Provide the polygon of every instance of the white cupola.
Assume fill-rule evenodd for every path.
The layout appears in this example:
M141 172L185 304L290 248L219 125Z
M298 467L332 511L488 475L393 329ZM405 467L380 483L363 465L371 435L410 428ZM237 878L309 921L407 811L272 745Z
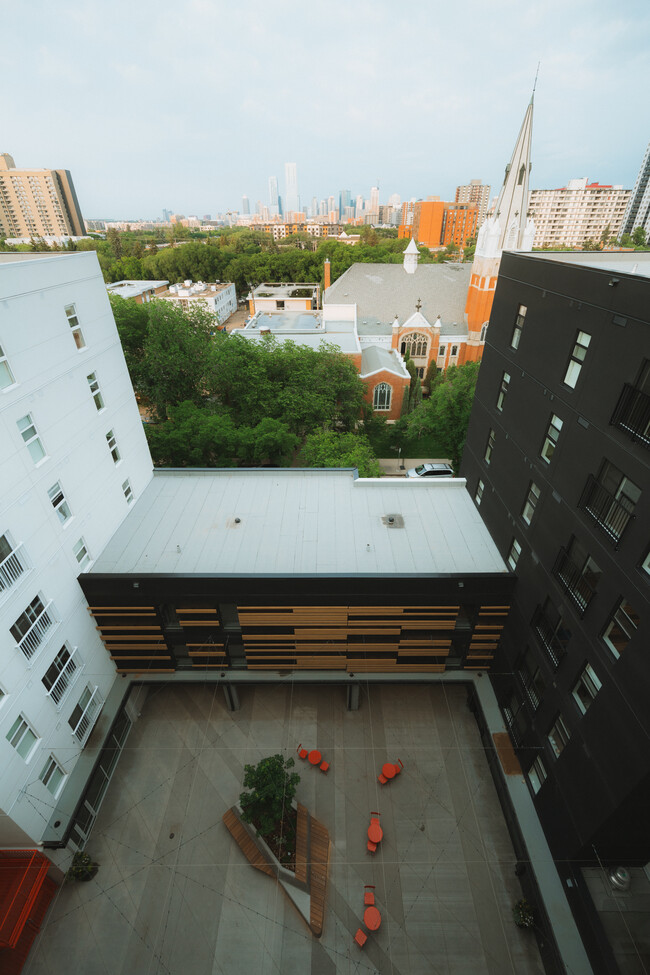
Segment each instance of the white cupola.
M419 259L419 252L415 242L412 238L404 252L403 266L407 274L414 274L417 268Z

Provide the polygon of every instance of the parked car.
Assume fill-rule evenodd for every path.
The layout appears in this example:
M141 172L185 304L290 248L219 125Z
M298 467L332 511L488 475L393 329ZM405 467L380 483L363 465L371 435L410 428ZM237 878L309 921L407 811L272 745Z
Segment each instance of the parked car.
M449 464L441 463L426 463L407 471L405 476L409 478L424 478L422 477L446 478L454 476L453 468Z

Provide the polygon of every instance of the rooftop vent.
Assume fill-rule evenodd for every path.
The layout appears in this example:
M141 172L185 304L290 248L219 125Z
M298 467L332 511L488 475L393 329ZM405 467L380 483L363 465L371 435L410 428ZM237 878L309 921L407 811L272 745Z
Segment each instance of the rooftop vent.
M402 515L397 513L390 513L382 516L382 523L389 528L404 528L404 519Z

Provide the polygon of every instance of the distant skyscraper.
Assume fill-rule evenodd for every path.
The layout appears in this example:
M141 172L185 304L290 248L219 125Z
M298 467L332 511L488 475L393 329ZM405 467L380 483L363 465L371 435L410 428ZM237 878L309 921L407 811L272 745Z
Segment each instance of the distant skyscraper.
M250 203L248 198L245 194L242 198L242 215L250 215Z
M0 158L0 234L9 237L84 236L86 231L70 172L66 170L17 170L11 154L3 153Z
M313 196L311 204L311 217L315 217L318 216L318 201L316 196Z
M633 191L628 203L621 229L623 233L631 233L638 227L643 227L646 232L646 239L650 238L650 145L648 145Z
M269 211L272 217L279 214L279 204L278 181L276 176L270 176L268 180L269 204Z
M362 216L364 208L364 203L363 196L359 194L356 198L356 216L357 218Z
M169 222L170 220L171 215L171 211L165 208L163 208L162 213L164 222Z
M480 227L487 215L491 186L483 184L481 180L471 180L469 184L458 186L456 190L455 201L458 204L465 204L478 207L478 222L477 227Z
M375 186L371 188L370 201L370 208L369 208L372 213L377 213L379 208L379 188Z
M297 173L297 166L295 162L285 163L285 212L292 211L296 212L300 210L299 199Z
M350 206L351 202L351 194L350 190L343 189L339 191L339 212L342 216L346 208Z
M322 216L326 216L327 214L327 201L323 199L320 201L319 208L319 215Z
M389 206L394 207L399 207L401 203L401 198L399 194L395 193L389 197L388 202Z
M336 209L336 199L334 195L329 195L327 202L327 210L329 214Z

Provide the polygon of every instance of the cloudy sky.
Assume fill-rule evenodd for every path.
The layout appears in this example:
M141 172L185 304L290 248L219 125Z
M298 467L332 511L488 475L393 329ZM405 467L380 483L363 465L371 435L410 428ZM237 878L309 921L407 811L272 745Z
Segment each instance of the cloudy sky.
M239 208L242 194L267 202L267 176L278 175L282 194L285 161L296 161L302 205L346 188L366 196L377 182L382 202L395 192L405 199L430 195L452 198L456 185L478 177L498 188L529 99L538 61L541 65L535 100L532 188L561 186L574 176L632 187L650 136L650 2L646 0L443 0L328 0L319 4L293 0L32 0L2 4L2 152L12 153L18 167L70 169L85 217L160 217L162 209L200 215Z

